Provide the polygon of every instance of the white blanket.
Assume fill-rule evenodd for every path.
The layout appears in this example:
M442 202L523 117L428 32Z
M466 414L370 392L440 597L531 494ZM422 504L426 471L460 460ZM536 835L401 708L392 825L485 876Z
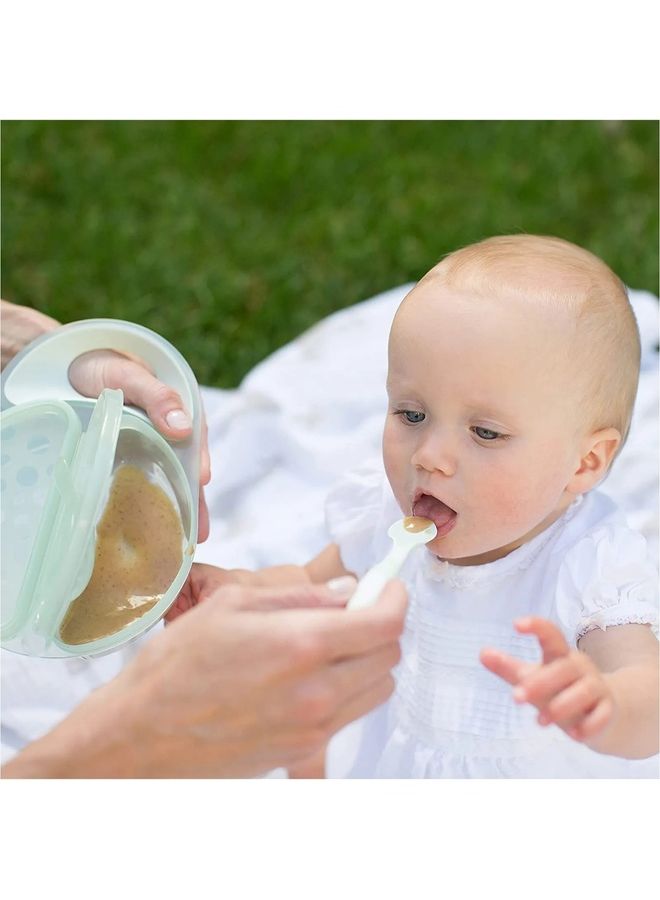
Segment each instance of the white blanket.
M412 285L405 285L332 315L256 366L237 390L228 391L202 388L208 423L213 475L207 494L211 519L211 537L197 549L196 560L231 567L258 567L288 562L303 563L325 546L324 497L333 480L379 448L384 410L387 333L396 307ZM2 755L5 760L28 742L50 729L92 690L114 676L145 640L149 640L161 625L123 651L95 660L42 660L2 652ZM642 338L642 369L635 413L628 441L603 487L626 511L631 524L645 534L657 561L658 555L658 302L651 294L630 291Z

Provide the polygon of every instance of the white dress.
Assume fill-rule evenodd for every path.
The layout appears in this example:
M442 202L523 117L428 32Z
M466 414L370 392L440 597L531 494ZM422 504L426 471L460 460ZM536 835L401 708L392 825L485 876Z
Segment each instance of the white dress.
M540 727L536 722L537 710L529 704L519 705L512 700L512 687L483 667L478 658L481 648L491 646L532 662L540 658L537 639L516 633L512 620L523 615L539 615L557 624L572 647L587 630L628 623L651 624L657 634L657 572L648 558L645 537L631 530L611 499L595 490L577 499L562 517L537 537L500 560L480 566L457 566L440 560L424 547L412 553L401 572L410 600L393 698L351 728L349 740L342 733L329 745L328 777L446 777L450 778L531 777L658 777L658 756L637 762L599 754L568 738L557 726ZM326 508L327 525L347 569L359 576L384 556L390 545L386 528L402 515L378 461L358 469L332 489Z

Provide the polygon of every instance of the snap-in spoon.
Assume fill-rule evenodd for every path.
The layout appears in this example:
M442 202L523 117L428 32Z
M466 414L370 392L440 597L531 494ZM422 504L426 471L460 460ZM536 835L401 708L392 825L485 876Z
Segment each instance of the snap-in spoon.
M412 549L427 543L437 536L437 527L430 519L416 516L408 516L392 524L388 530L388 535L393 541L392 548L383 560L375 565L361 578L355 591L347 605L348 609L362 608L374 604L387 581L395 577Z

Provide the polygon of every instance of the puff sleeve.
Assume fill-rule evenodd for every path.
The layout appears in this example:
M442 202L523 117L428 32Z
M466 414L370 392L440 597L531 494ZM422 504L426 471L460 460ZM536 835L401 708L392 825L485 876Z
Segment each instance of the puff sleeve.
M556 591L556 610L560 625L568 640L575 644L582 635L593 629L633 623L651 625L655 634L658 635L658 574L652 562L643 536L621 525L608 524L599 526L576 543L565 556L559 569Z

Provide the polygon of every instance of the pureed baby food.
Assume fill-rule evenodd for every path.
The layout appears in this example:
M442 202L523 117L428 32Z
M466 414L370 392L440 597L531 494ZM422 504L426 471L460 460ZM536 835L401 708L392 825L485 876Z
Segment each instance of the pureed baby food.
M140 468L124 464L115 472L107 505L98 526L95 559L92 576L85 590L70 604L60 627L60 637L64 643L73 645L86 643L114 633L141 616L154 606L171 585L182 564L183 531L177 510L163 489L152 483Z

